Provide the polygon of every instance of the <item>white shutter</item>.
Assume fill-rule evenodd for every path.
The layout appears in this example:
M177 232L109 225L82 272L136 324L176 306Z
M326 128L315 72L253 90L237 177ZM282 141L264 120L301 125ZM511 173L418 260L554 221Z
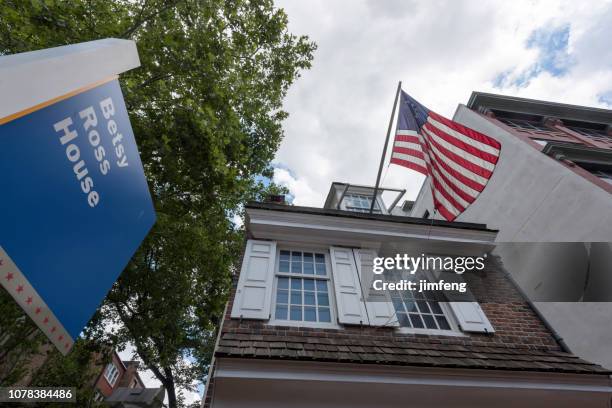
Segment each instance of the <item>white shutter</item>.
M362 290L370 325L373 326L399 326L399 324L394 307L390 300L388 291L377 291L372 288L372 282L382 276L373 274L373 265L374 259L377 255L376 251L363 249L353 249L358 271L362 286Z
M335 247L331 247L330 252L336 301L338 308L338 322L346 324L359 324L368 325L369 323L362 295L357 269L354 260L352 249Z
M272 241L266 241L248 240L239 278L238 284L231 314L232 318L258 319L262 319L266 320L270 318L271 299L275 267L276 249L276 242Z
M470 293L468 288L464 294L458 293L454 294L448 303L462 331L467 332L494 333L495 331L478 302L474 302L474 296ZM445 272L435 271L436 279L443 279L447 282L451 282L464 283L462 275L452 272ZM450 301L452 300L460 300L458 301Z
M467 332L471 332L494 333L495 331L478 303L479 302L448 302L449 305L453 311L458 323L463 331Z

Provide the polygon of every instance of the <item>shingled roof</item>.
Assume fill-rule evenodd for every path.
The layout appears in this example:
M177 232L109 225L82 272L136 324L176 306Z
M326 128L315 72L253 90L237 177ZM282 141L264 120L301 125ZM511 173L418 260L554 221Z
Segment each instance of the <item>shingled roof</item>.
M301 332L306 334L296 335L267 335L257 334L223 333L216 354L220 357L260 358L374 364L459 368L470 368L504 370L590 374L612 374L611 371L565 352L541 349L482 346L455 344L443 344L432 336L425 342L418 342L409 337L404 338L383 336L379 338L365 338L359 336L322 337Z

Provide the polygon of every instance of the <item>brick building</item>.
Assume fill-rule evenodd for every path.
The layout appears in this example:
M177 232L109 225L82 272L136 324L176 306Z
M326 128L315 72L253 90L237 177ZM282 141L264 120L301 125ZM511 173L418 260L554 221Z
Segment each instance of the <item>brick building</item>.
M102 401L113 394L113 391L120 387L139 388L144 388L144 384L141 379L137 371L138 366L138 362L134 361L122 361L116 352L112 352L111 361L104 366L101 370L95 381L95 401Z
M373 256L392 256L397 253L423 253L453 256L476 256L491 251L498 233L485 225L398 216L380 200L375 214L367 214L372 194L372 188L334 183L323 208L300 207L271 203L252 203L246 207L247 241L241 269L221 327L203 406L216 408L239 407L397 407L402 406L437 407L513 406L608 407L611 400L610 371L574 356L522 295L495 257L491 257L482 273L464 276L475 299L463 302L447 301L430 294L394 295L378 301L364 295L362 285L372 267Z
M157 388L146 388L138 372L140 362L127 360L123 361L117 353L112 351L111 361L101 368L99 374L96 378L94 384L95 391L94 396L94 401L105 406L118 407L161 407L165 396L165 392L163 387Z

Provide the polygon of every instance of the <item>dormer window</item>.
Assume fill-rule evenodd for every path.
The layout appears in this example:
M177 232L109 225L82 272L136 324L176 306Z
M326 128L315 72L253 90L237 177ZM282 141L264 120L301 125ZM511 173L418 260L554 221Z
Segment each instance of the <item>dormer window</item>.
M357 194L349 193L345 195L343 202L346 210L356 212L369 213L372 203L372 196ZM374 213L380 214L381 212L380 207L377 201L374 204L373 214Z

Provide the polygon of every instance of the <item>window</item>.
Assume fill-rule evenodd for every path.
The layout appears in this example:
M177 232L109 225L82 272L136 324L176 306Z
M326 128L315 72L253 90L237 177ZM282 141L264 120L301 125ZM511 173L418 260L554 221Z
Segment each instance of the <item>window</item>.
M326 254L321 252L316 252L289 250L280 250L276 273L276 291L274 313L274 319L279 321L296 322L309 322L332 323L332 314L330 294L330 270Z
M113 363L112 362L107 365L104 375L105 378L111 386L114 386L116 382L119 375L119 371Z
M499 118L500 121L515 129L532 131L547 132L551 131L551 129L545 126L541 125L537 122L525 120L517 119L513 119Z
M591 173L606 182L610 184L612 184L612 171L594 170Z
M405 290L406 291L390 291L391 298L400 326L413 329L448 330L452 330L444 310L444 306L432 292L421 292ZM416 282L427 279L419 272L404 278Z
M359 194L346 194L343 199L344 205L346 210L357 212L368 213L370 212L372 201L372 196L363 195ZM379 205L377 201L375 201L373 213L376 213L380 214L381 212Z
M569 129L589 138L599 141L612 142L612 138L607 134L606 130L592 129L572 126L568 126Z

